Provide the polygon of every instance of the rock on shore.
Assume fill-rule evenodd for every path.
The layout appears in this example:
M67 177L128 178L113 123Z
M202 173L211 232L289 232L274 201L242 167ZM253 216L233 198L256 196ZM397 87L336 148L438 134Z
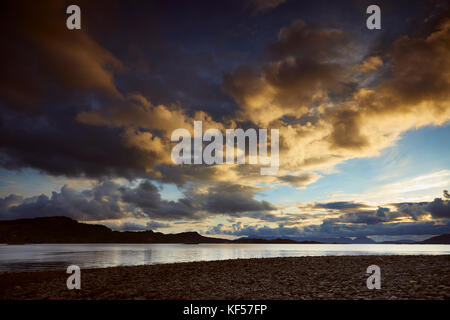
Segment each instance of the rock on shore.
M67 275L65 270L21 273L0 273L0 299L195 299L348 299L450 299L450 255L444 256L367 256L279 258L247 259L122 267L82 270L81 275L81 290L68 290L66 286ZM381 268L381 290L368 290L366 284L366 268L373 263Z

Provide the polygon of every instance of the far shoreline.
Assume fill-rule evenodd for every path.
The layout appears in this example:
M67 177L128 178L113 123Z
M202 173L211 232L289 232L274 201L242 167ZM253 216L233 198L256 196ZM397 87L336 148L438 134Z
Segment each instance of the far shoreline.
M410 243L419 244L423 243L438 244L450 244L450 234L436 235L422 241L414 241L410 239L389 240L378 242L372 239L367 235L350 235L335 237L298 239L269 237L270 238L251 236L247 235L233 240L229 239L204 236L197 232L193 231L166 234L149 229L144 231L115 231L103 225L81 223L65 216L54 216L0 221L0 242L11 244L78 243L175 243L193 244L208 243L243 243L266 244L379 244L397 244Z
M421 242L413 243L384 243L380 242L372 243L335 243L316 242L312 243L308 242L297 242L295 243L291 242L287 243L269 242L260 243L256 242L243 242L211 243L207 242L201 243L194 243L172 242L155 242L157 243L150 242L148 243L130 242L131 243L125 242L68 242L32 242L28 243L0 243L0 245L18 246L23 245L97 245L149 245L153 244L192 245L237 245L254 244L263 245L268 244L291 245L450 245L450 244L446 243L419 243Z

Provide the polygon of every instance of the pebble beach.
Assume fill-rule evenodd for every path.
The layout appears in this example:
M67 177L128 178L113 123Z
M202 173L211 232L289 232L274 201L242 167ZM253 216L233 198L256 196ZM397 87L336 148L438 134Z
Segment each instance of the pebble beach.
M347 300L372 299L433 299L446 300L450 299L450 255L439 256L343 256L247 259L119 267L81 270L81 290L68 290L66 284L68 275L64 270L11 273L0 273L0 300L44 299L89 300L134 299L143 300L147 299L190 300L218 299L235 300L269 299L294 300L341 299ZM374 264L381 268L381 289L368 290L366 283L367 277L366 271L367 267Z

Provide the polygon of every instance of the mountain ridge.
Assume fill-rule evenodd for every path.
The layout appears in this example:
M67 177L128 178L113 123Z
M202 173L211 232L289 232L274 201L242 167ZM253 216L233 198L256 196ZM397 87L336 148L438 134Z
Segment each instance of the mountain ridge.
M355 243L365 244L370 243L379 243L367 237L357 237L353 239L344 237L333 239L324 239L324 241L317 241L317 239L305 240L283 238L269 239L249 238L245 237L233 240L203 236L196 232L186 232L170 234L166 234L150 230L142 231L115 231L103 225L82 223L67 217L61 216L43 217L36 218L0 221L0 243L14 244L55 243L184 243L188 244L207 243L252 243L267 244L271 243L286 244L303 244L340 243L344 244ZM450 244L450 234L446 234L432 237L420 242L412 242L418 244ZM386 241L381 243L401 243L396 241Z

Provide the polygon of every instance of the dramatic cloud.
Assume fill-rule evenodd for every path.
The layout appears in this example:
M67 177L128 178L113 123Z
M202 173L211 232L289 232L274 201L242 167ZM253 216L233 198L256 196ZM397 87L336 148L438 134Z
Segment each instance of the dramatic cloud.
M106 183L92 190L81 192L74 190L68 186L64 186L59 193L54 192L50 198L44 195L22 199L20 202L12 203L9 201L12 196L2 199L1 202L9 202L6 206L2 204L2 210L0 216L3 219L13 219L52 216L65 216L79 220L95 220L118 219L127 216L122 211L118 202L118 195L116 187Z
M210 212L221 213L236 214L240 212L259 211L266 211L276 209L266 201L257 201L253 199L254 194L256 190L255 188L238 185L228 185L223 183L219 183L208 189L207 193L195 195L195 200L200 203L204 203L204 208Z
M9 12L7 16L1 19L1 33L3 41L8 41L1 53L0 60L2 71L0 79L0 95L8 102L7 106L13 106L20 109L36 110L52 85L59 85L63 90L76 91L91 90L98 91L116 98L121 97L114 83L114 70L119 70L123 68L122 63L109 52L102 47L83 30L71 33L65 26L66 18L65 11L66 7L63 1L48 1L44 3L16 2L2 6L2 11Z
M321 176L317 174L313 173L303 173L305 174L294 175L290 175L282 176L278 178L281 181L294 185L298 188L303 189L301 188L306 188L306 186L317 181Z
M391 34L373 38L355 35L353 24L320 21L328 14L314 16L306 13L316 4L303 4L304 11L294 9L301 4L283 0L248 0L243 3L220 3L205 1L199 5L155 3L125 4L115 0L106 7L91 1L79 1L83 14L82 30L70 31L65 28L65 0L2 4L0 68L0 168L12 171L31 169L53 176L86 178L96 181L91 189L80 190L68 185L50 195L27 197L12 194L0 199L0 219L62 215L85 221L105 221L121 230L170 227L166 221L213 224L214 231L239 235L297 237L335 235L341 234L351 236L391 234L435 234L448 231L449 195L429 201L411 202L404 198L366 203L367 199L325 202L327 198L314 197L310 202L288 206L272 203L287 186L303 189L320 186L319 180L336 171L336 166L350 159L379 156L382 150L395 144L406 131L422 127L446 125L450 119L450 15L442 8L439 15L419 14L421 31L391 28ZM203 129L252 128L280 129L280 167L276 176L261 176L258 165L174 165L169 157L173 146L170 137L173 130L183 127L192 133L194 120L203 121ZM446 188L447 171L441 169L428 178L388 184L382 193L395 195L411 189ZM182 195L168 201L157 187L159 183L175 184ZM299 20L296 12L305 12L305 21ZM231 227L222 222L232 218ZM273 191L276 197L262 195Z
M192 186L185 190L184 197L174 201L163 200L157 187L145 179L136 186L124 186L111 181L107 181L100 183L91 189L80 191L74 189L67 185L62 188L60 192L53 192L51 197L44 195L26 198L15 195L10 195L0 200L0 219L14 219L47 216L58 216L62 215L84 221L111 220L125 218L148 218L160 220L175 220L179 219L198 220L217 215L228 215L238 217L249 217L262 220L275 221L277 217L269 212L276 209L270 203L253 199L257 188L231 184L221 183L207 187Z
M317 208L332 209L341 210L352 209L356 209L363 208L367 207L367 205L360 203L341 201L337 202L319 203L317 203L313 206Z
M269 45L269 52L275 59L261 66L259 70L253 70L248 67L242 67L224 77L225 89L237 100L242 107L242 117L251 120L259 125L266 126L273 121L287 115L294 116L298 118L308 113L312 106L324 103L329 95L343 94L352 85L350 80L346 74L344 66L336 62L336 58L342 56L349 50L350 36L338 30L314 30L310 28L302 21L296 21L289 27L280 30L279 41Z
M328 241L329 242L338 241L343 237L363 237L380 235L385 236L433 235L445 234L449 232L450 228L450 223L436 224L432 222L406 223L399 223L368 225L338 224L328 221L320 225L312 225L305 227L289 227L281 226L275 227L235 224L231 228L227 228L222 225L210 228L208 234L224 234L242 237L274 239L275 238L288 238L301 241L306 240Z
M404 216L398 212L391 212L389 208L380 207L376 210L372 211L363 211L349 212L345 213L338 218L324 220L329 221L341 223L361 224L372 225L378 224L386 222L393 222L398 218Z
M313 240L332 241L342 237L360 237L384 235L434 235L450 233L450 206L450 201L436 197L432 202L404 203L389 204L389 207L380 207L372 209L368 205L351 202L344 202L316 203L311 206L304 206L303 210L310 209L325 209L327 214L320 215L316 213L301 215L280 216L273 220L268 219L264 221L264 225L238 222L233 222L228 225L222 223L208 229L207 234L221 234L262 238L274 238L285 237L300 240ZM314 216L319 219L320 223L313 222ZM430 222L430 217L435 220Z
M282 167L292 170L324 170L350 158L376 156L383 148L393 145L404 131L428 125L443 125L450 119L450 99L449 60L450 20L442 19L431 33L424 37L401 36L391 47L384 58L369 53L363 61L355 60L356 46L352 45L352 36L338 30L309 28L304 22L298 21L281 31L277 42L270 44L268 49L271 59L256 67L242 67L224 77L225 87L241 106L241 116L259 125L280 128L281 153L280 157ZM378 68L385 64L383 74L374 75ZM354 70L365 75L351 75ZM365 81L375 76L376 81ZM366 85L359 87L356 81Z
M3 111L0 117L0 133L4 138L0 146L0 165L9 169L31 167L53 174L70 176L146 178L182 185L192 180L210 182L225 180L236 184L245 179L245 184L271 183L290 184L302 189L322 176L316 171L325 171L348 159L376 155L384 148L391 145L407 130L421 126L444 124L450 117L448 105L448 58L449 22L444 19L429 35L421 37L400 37L384 56L370 53L360 59L358 39L351 33L334 28L322 28L297 20L280 30L276 41L269 41L261 63L240 67L220 78L224 68L213 62L192 61L182 65L192 65L188 72L199 70L218 88L221 84L239 106L235 108L229 100L215 93L216 104L227 105L227 112L208 114L209 106L193 106L193 100L183 99L190 107L183 106L175 95L163 98L151 89L152 97L147 94L136 78L145 76L152 84L158 79L165 79L158 85L167 84L167 77L176 78L163 65L173 65L175 59L184 57L176 50L165 54L153 37L138 50L140 58L118 49L116 54L99 44L97 28L84 28L78 33L57 26L64 25L66 14L61 14L63 3L56 0L54 5L40 5L36 10L46 11L47 24L37 23L33 5L27 6L21 15L19 33L7 36L18 40L4 51L5 68L27 68L21 74L25 81L14 82L16 74L4 73L5 90L24 93L12 95L6 92L1 94ZM205 128L235 128L242 124L280 129L280 168L278 177L261 177L258 170L228 166L226 170L202 166L195 168L174 166L170 160L170 133L177 128L192 130L193 120L202 120ZM57 87L30 106L41 109L41 114L21 114L26 105L21 99L35 100L38 87L56 83ZM139 69L137 63L142 60L143 50L149 51L150 58L157 52L160 65ZM21 61L33 60L20 55L35 55L46 71L41 73ZM365 77L378 77L372 86L360 87ZM12 12L22 11L21 5L11 5ZM124 56L129 58L126 68L121 61ZM136 72L136 77L126 73L128 69ZM269 1L269 8L281 3ZM382 65L385 70L380 74L375 73ZM165 104L156 103L152 100L166 100ZM190 94L201 92L195 88ZM5 26L1 32L10 32ZM19 50L18 45L29 48ZM185 56L194 56L186 51ZM14 96L20 100L12 102Z
M398 211L407 214L411 216L415 219L419 219L422 215L430 214L432 218L437 219L450 219L450 201L447 199L436 198L431 202L407 203L403 203L395 204Z
M351 202L341 202L319 203L315 204L314 208L326 209L341 215L335 218L326 219L326 221L331 221L337 223L344 223L365 224L370 225L384 223L396 222L407 219L411 219L415 221L422 220L427 220L427 216L431 216L431 218L437 220L450 218L450 201L446 199L436 198L433 201L429 202L394 203L387 205L390 207L379 207L375 209L371 209L369 205Z
M277 41L269 45L269 51L275 58L283 58L294 57L306 59L316 59L320 61L324 61L328 58L335 58L344 54L351 48L350 42L351 38L349 34L336 29L313 29L307 26L305 22L301 20L296 20L288 27L282 28L279 33Z

